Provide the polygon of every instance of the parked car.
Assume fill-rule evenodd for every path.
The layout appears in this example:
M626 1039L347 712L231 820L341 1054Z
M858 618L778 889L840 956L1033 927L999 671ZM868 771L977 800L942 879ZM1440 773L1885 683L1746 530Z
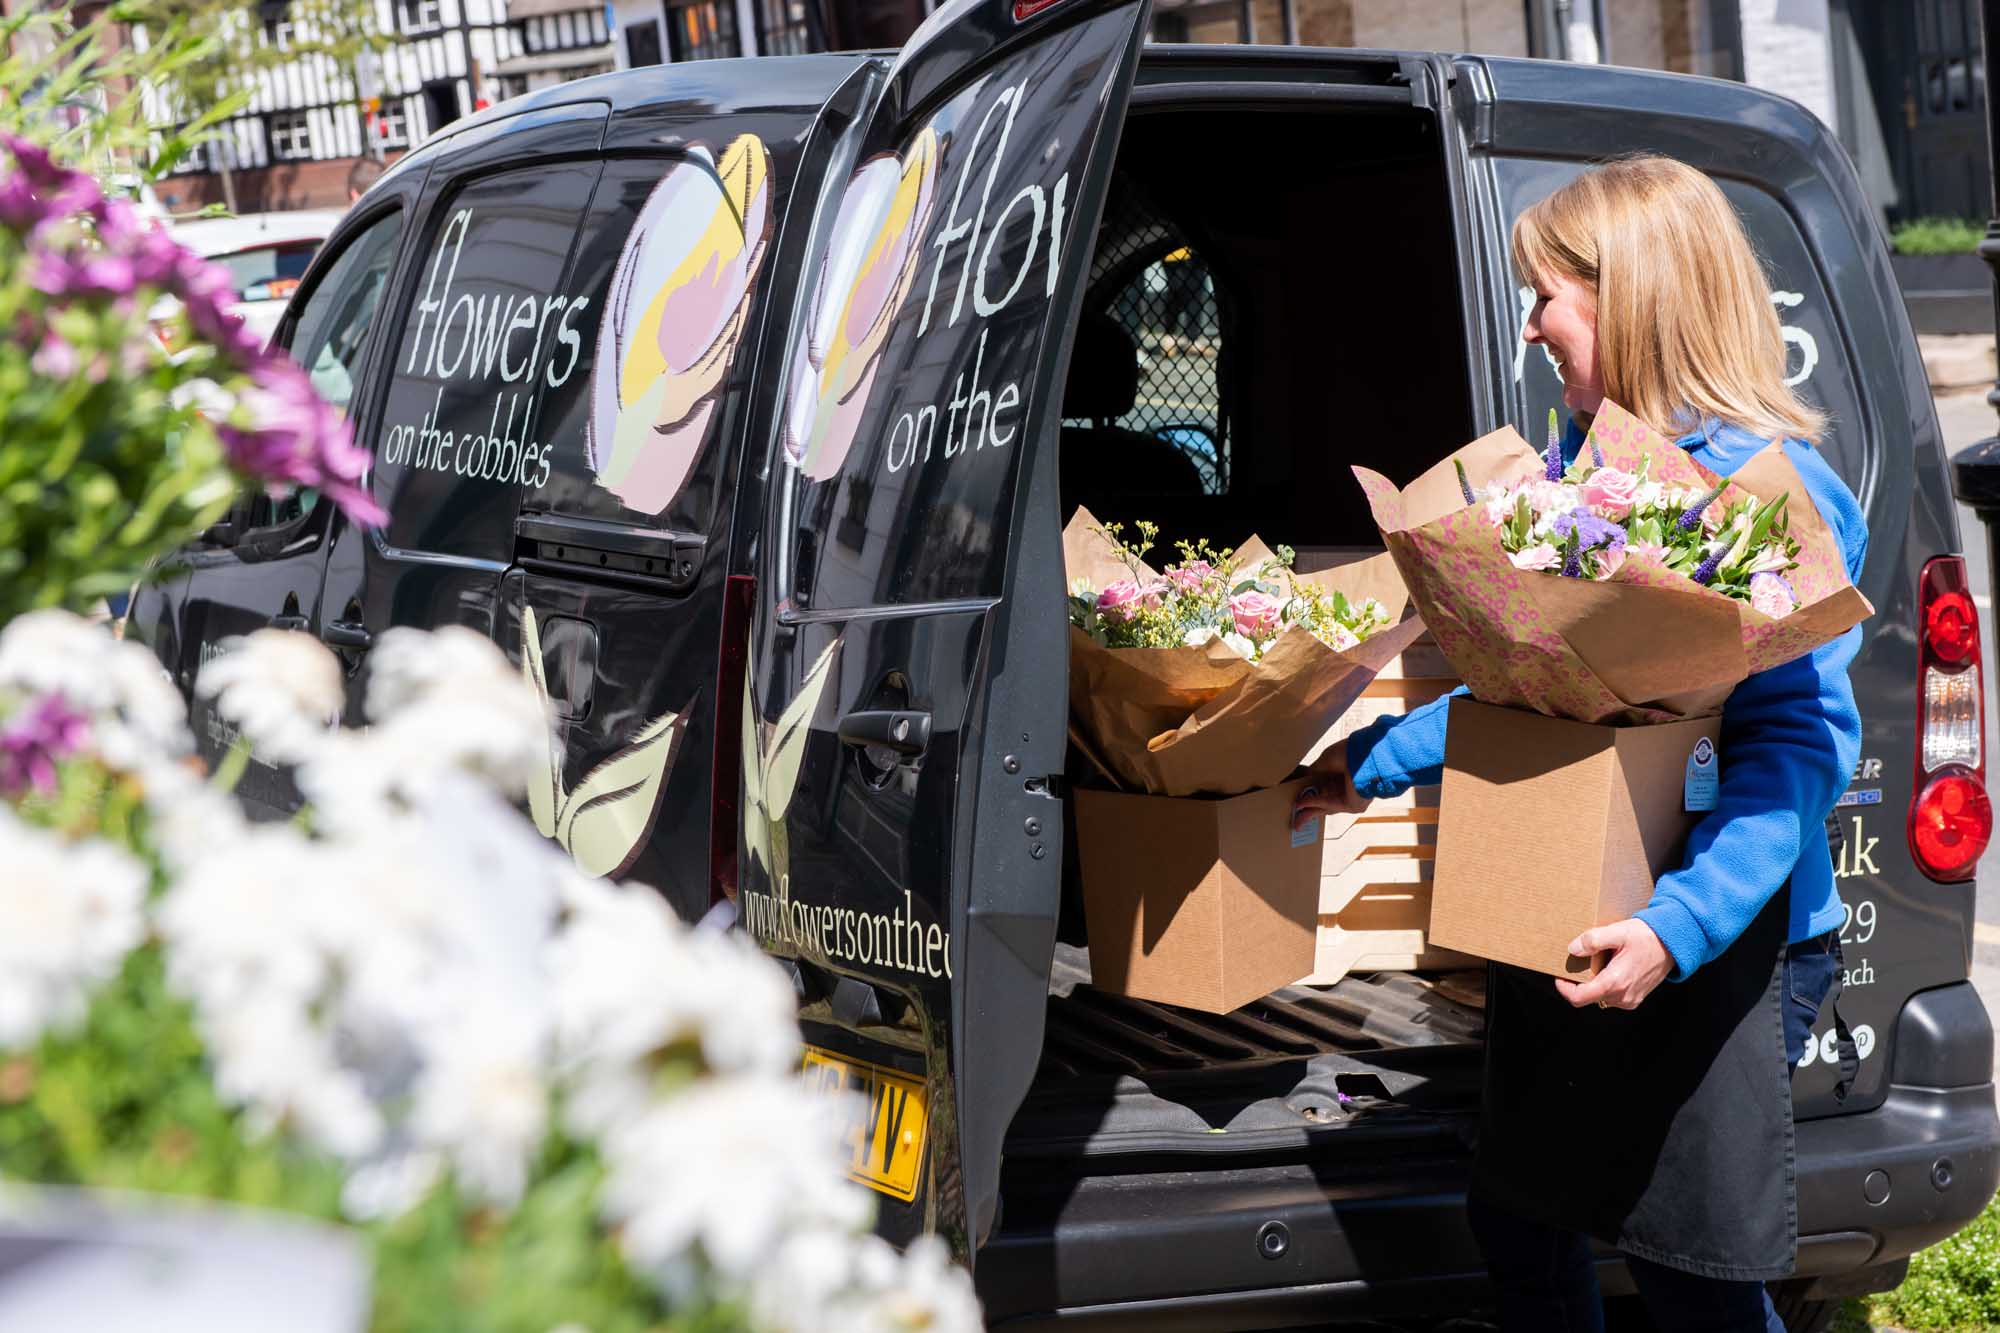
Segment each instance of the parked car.
M1277 993L1222 1018L1117 997L1092 988L1068 829L1067 636L1059 531L1072 505L1226 542L1250 531L1321 553L1379 544L1352 463L1407 481L1462 442L1509 421L1530 434L1560 392L1552 369L1518 337L1529 300L1506 258L1511 218L1595 159L1646 144L1714 174L1769 263L1797 384L1835 423L1821 448L1864 504L1874 538L1861 586L1879 610L1854 670L1865 750L1837 816L1848 972L1841 1003L1862 1055L1852 1094L1836 1102L1831 1054L1796 1071L1799 1273L1777 1293L1793 1329L1821 1328L1839 1297L1895 1284L1908 1256L1977 1216L1997 1183L1992 1026L1968 979L1973 866L1927 862L1912 829L1939 816L1935 746L1984 696L1914 686L1980 666L1938 429L1909 323L1855 172L1827 130L1802 108L1744 86L1608 67L1426 54L1142 45L1147 7L1118 0L953 0L897 54L821 55L655 67L569 83L478 114L401 160L329 237L276 334L303 363L342 365L388 525L363 533L330 511L257 496L136 605L131 623L185 690L224 638L272 623L315 632L355 670L387 626L469 624L516 654L552 704L563 752L529 796L535 819L588 869L652 882L690 919L727 905L796 978L810 1066L826 1086L865 1094L852 1172L878 1192L884 1234L942 1233L972 1267L995 1326L1259 1328L1480 1304L1488 1289L1462 1210L1481 1080L1478 980L1387 970ZM277 815L297 800L283 771L254 767L244 792ZM214 759L231 735L197 700L194 721ZM1171 285L1147 270L1185 249Z
M320 246L346 212L337 208L264 213L173 222L168 231L179 244L229 269L238 303L236 308L252 329L268 339Z

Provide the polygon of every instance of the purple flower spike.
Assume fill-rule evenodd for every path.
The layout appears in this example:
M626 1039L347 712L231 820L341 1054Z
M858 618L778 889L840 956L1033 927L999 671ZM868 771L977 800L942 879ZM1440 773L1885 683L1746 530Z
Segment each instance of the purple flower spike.
M1544 456L1545 462L1545 479L1551 481L1560 481L1564 472L1561 450L1561 438L1556 411L1551 407L1548 420L1547 442Z
M42 793L53 791L57 784L57 762L81 750L87 741L89 717L72 707L59 692L43 696L0 727L0 795L19 796L31 788Z
M1582 578L1581 553L1579 546L1572 544L1568 551L1561 571L1562 577L1573 578Z
M1697 500L1695 504L1683 513L1677 522L1677 528L1682 531L1693 531L1701 522L1703 513L1709 505L1715 502L1721 495L1727 483L1719 484Z
M1693 581L1705 586L1713 582L1718 570L1720 561L1725 551L1719 550L1705 558L1692 575Z
M1594 467L1601 469L1605 466L1605 460L1601 446L1593 436L1589 442Z
M1469 506L1475 504L1477 499L1462 462L1454 459L1454 465L1458 482L1465 502Z

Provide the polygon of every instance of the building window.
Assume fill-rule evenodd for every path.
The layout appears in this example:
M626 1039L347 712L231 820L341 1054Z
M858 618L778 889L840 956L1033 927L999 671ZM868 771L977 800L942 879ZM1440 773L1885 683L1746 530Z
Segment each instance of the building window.
M173 164L170 174L179 175L203 173L209 170L210 145L206 141L194 145Z
M401 0L401 10L406 31L422 31L436 28L442 25L440 0Z
M631 24L626 30L629 65L635 68L662 64L662 49L658 22L648 20Z
M736 30L736 18L733 0L703 0L698 3L672 4L668 6L668 41L675 62L740 56L741 49Z
M273 157L278 160L298 160L312 157L312 149L309 115L304 112L277 113L270 118L269 140Z
M809 53L815 50L808 13L804 0L758 0L759 54L772 55Z
M279 50L287 49L293 44L296 34L296 25L290 14L289 3L267 4L262 11L262 21L265 38L268 45Z
M407 105L401 97L384 100L373 120L373 131L377 142L384 148L406 148L410 142L409 122Z

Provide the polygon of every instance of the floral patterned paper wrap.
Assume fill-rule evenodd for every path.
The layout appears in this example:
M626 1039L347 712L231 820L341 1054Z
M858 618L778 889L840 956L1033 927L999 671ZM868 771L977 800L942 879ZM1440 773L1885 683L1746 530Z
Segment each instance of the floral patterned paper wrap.
M1390 611L1391 624L1346 651L1335 651L1299 625L1288 627L1253 664L1219 639L1200 647L1106 648L1072 626L1070 660L1071 726L1091 758L1126 790L1166 796L1233 795L1282 783L1372 679L1424 631L1420 620L1406 613L1410 599L1392 558L1385 553L1346 566L1296 577L1297 582L1339 590L1351 599L1376 598ZM1101 525L1087 510L1078 509L1063 533L1066 579L1089 578L1097 588L1131 574L1096 529ZM1237 548L1237 568L1251 568L1272 554L1254 535Z
M1738 681L1826 644L1873 612L1846 576L1841 545L1813 503L1803 480L1779 446L1767 446L1744 463L1726 483L1665 437L1607 401L1589 433L1606 464L1632 470L1647 456L1654 481L1706 491L1721 484L1723 504L1751 494L1765 501L1786 492L1791 535L1800 543L1798 566L1787 574L1801 599L1799 609L1779 620L1643 558L1629 558L1606 580L1581 579L1514 567L1479 506L1467 504L1453 463L1461 464L1474 490L1541 474L1544 461L1512 428L1502 428L1464 447L1400 490L1379 472L1354 468L1417 609L1444 653L1478 700L1590 723L1646 724L1716 713Z

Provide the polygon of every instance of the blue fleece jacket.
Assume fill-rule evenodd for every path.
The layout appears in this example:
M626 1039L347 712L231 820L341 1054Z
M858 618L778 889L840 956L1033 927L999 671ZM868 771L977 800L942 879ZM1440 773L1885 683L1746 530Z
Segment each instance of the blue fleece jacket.
M1843 917L1824 822L1848 782L1860 749L1860 721L1848 671L1862 639L1859 625L1812 653L1747 678L1727 698L1722 716L1719 805L1692 828L1683 866L1659 879L1650 903L1636 915L1657 933L1676 963L1671 978L1679 981L1722 953L1790 877L1789 941L1808 939L1840 926ZM1382 798L1441 781L1449 695L1402 716L1382 718L1348 738L1346 756L1354 787L1365 797ZM1848 575L1858 583L1867 545L1866 522L1857 501L1823 458L1805 442L1789 439L1784 446L1818 510L1842 544ZM1676 442L1707 468L1726 477L1766 443L1739 427L1712 421ZM1572 421L1563 441L1565 460L1573 461L1585 438Z

